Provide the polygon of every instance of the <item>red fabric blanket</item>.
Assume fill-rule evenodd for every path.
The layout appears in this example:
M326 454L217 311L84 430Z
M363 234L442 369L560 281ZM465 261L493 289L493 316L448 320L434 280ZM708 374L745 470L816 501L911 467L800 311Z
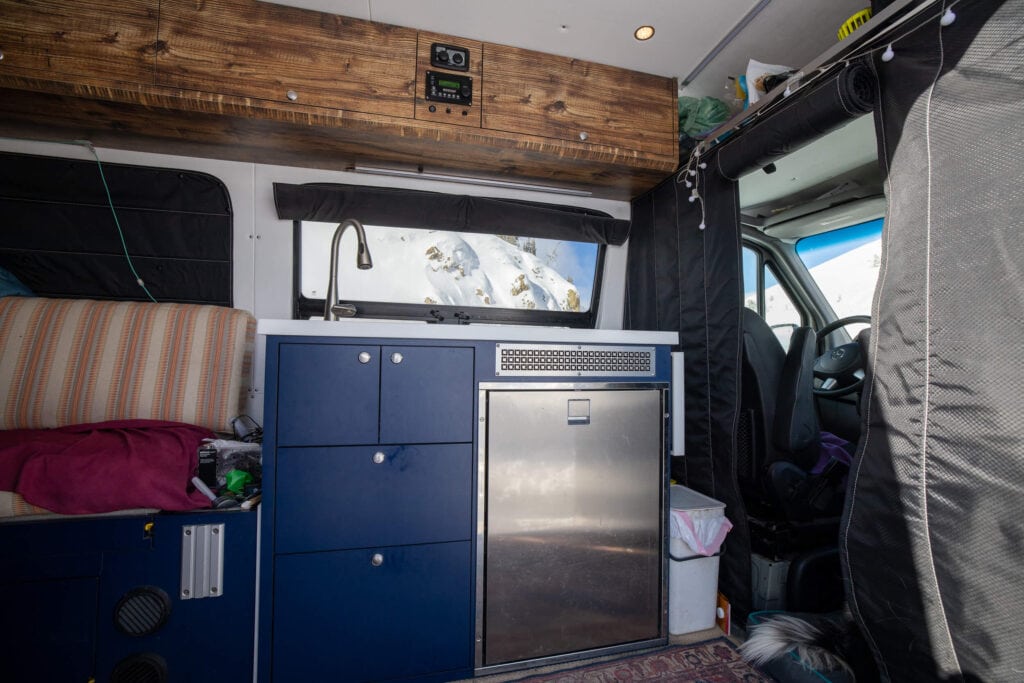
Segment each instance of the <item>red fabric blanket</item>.
M209 500L190 485L197 463L197 450L203 439L215 437L209 429L181 423L145 420L128 420L76 425L56 429L0 431L0 489L20 493L28 503L62 514L87 514L137 508L155 508L174 511L185 511L209 506Z

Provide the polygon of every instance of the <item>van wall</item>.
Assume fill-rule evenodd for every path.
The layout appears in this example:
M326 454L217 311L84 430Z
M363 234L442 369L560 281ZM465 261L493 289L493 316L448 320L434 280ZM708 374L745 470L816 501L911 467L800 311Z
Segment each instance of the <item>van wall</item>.
M103 162L183 169L208 173L220 179L229 191L234 213L233 291L235 307L249 310L258 318L289 318L291 314L292 262L292 221L278 220L274 204L272 186L274 182L296 183L329 182L405 188L470 195L501 197L584 207L604 211L616 218L630 218L630 206L628 202L570 196L442 182L372 176L362 174L137 152L98 147L97 152ZM621 329L627 246L607 247L603 285L599 304L597 327L605 329ZM0 139L0 151L89 160L95 159L83 146L46 142ZM264 356L262 340L258 346L248 410L262 424L262 403Z

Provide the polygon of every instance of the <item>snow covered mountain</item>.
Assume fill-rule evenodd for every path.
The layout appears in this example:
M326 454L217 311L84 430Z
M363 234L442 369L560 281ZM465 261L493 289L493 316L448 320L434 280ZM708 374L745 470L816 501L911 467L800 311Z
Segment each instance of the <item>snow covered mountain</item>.
M541 255L530 252L538 250L534 241L492 235L367 226L367 238L374 265L371 270L357 271L354 264L355 236L347 233L342 240L339 283L341 300L386 301L407 303L497 307L557 311L581 311L581 295L576 285L557 271L557 249ZM322 297L328 280L329 244L335 225L306 223L303 231L313 224L327 227L312 240L304 231L303 248L303 291L307 296Z

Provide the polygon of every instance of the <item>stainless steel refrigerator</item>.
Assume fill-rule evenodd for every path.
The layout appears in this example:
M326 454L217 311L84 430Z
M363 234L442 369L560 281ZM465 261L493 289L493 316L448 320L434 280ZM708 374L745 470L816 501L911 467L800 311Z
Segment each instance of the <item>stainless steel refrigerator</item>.
M477 628L476 669L489 672L665 643L664 493L666 489L665 432L665 384L505 384L480 384L481 448L478 511Z

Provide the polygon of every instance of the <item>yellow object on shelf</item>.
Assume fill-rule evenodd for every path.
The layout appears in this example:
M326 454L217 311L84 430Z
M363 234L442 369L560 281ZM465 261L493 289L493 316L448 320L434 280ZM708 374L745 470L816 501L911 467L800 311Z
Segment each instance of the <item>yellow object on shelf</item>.
M849 18L839 29L837 33L838 39L842 41L854 32L858 28L867 22L872 17L872 10L868 8L856 13Z

